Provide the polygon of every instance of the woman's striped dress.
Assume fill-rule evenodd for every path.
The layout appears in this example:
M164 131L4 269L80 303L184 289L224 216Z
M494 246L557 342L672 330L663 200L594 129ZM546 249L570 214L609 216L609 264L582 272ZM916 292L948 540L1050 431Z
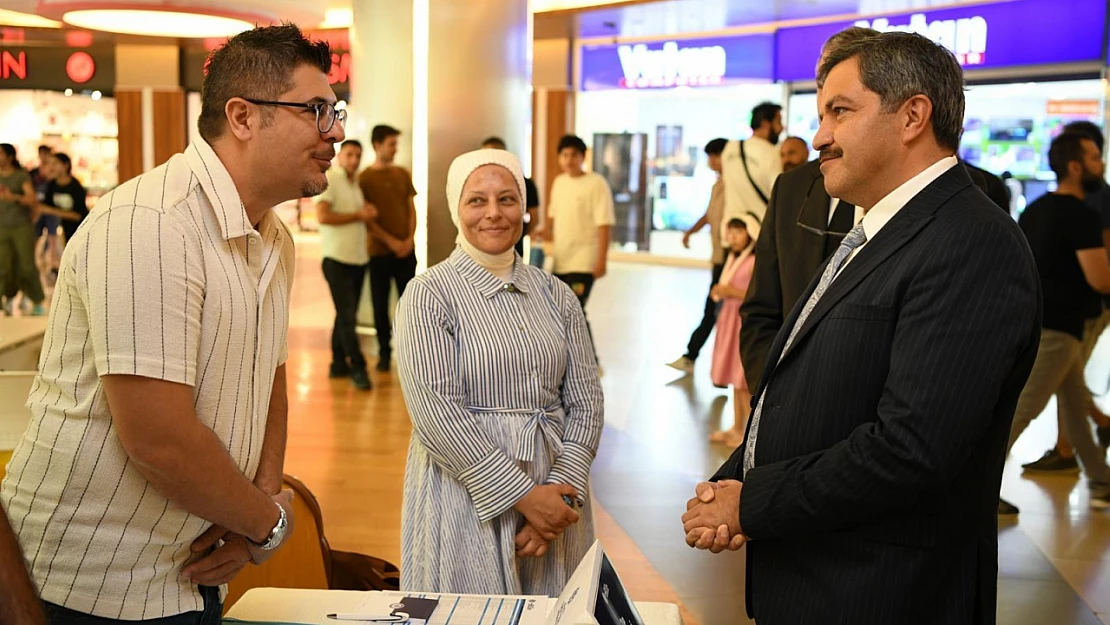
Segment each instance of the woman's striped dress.
M402 521L402 590L455 593L558 595L594 539L588 492L590 470L603 428L603 395L582 309L570 289L553 277L517 259L509 284L484 269L459 248L448 259L412 281L401 299L396 321L397 361L404 395L414 428L408 455ZM564 531L542 558L516 558L514 540L525 519L511 507L536 484L565 483L578 489L581 520Z

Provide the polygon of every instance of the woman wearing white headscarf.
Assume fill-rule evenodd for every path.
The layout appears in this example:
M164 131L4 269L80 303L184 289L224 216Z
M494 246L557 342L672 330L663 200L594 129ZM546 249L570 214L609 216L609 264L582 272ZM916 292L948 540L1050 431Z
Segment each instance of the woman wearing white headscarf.
M451 215L460 232L458 249L445 261L413 280L400 301L396 324L398 369L413 428L406 470L402 525L401 586L403 590L455 593L558 595L594 540L588 492L590 467L596 454L603 423L603 395L583 312L570 288L551 276L524 263L513 248L523 229L524 177L518 160L505 150L481 150L459 156L449 170L447 189Z

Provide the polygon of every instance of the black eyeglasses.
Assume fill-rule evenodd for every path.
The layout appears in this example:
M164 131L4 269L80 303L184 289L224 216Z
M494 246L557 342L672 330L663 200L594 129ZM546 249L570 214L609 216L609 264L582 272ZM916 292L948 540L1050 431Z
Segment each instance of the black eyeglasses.
M802 215L808 202L810 195L813 191L814 186L811 186L799 209L796 221L796 225L806 231L814 234L820 236L846 237L849 232L842 232L834 231L809 225L802 222ZM815 180L813 184L823 184L819 180Z
M335 105L327 102L320 102L302 103L278 101L271 101L247 98L242 98L246 101L257 105L293 107L314 110L316 114L316 123L319 133L324 134L329 132L337 122L344 127L347 116L346 109L336 109Z

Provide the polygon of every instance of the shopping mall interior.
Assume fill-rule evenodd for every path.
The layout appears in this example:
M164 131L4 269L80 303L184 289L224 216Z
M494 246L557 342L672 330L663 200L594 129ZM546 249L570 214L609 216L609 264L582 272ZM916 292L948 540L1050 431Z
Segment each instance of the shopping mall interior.
M964 71L966 107L957 157L1004 180L1014 221L1036 200L1058 189L1048 150L1067 124L1090 122L1103 129L1110 115L1110 3L1103 0L374 0L0 0L0 143L9 144L30 174L80 182L90 223L103 196L204 142L198 127L211 55L230 38L255 26L292 22L309 38L330 44L334 120L363 147L359 168L374 167L374 127L395 128L396 165L409 175L414 228L408 235L417 278L454 258L458 235L448 172L455 158L499 136L538 190L539 203L518 262L553 272L541 225L563 164L561 137L575 134L585 143L584 168L608 184L608 264L583 303L597 360L604 418L582 510L640 616L623 620L588 610L573 623L676 623L714 625L752 622L745 605L751 585L745 549L715 554L687 546L682 517L697 487L729 459L739 442L718 434L732 427L738 394L717 374L718 350L740 350L737 337L704 336L700 359L678 360L706 311L715 249L723 243L703 226L718 175L704 147L716 138L745 141L758 135L750 113L763 102L781 109L781 136L802 138L811 152L821 124L814 68L827 38L851 26L921 33L952 52ZM295 243L295 268L288 308L286 487L294 488L295 531L266 565L248 564L229 585L222 610L243 622L328 623L295 599L302 596L335 612L370 609L339 590L396 590L407 552L401 526L412 486L415 386L404 381L402 350L382 357L373 294L374 251L351 296L359 345L369 366L367 386L335 371L336 286L325 276L335 207L320 212L321 195L273 206ZM1002 474L1001 497L1021 511L997 516L997 620L1001 624L1110 624L1110 511L1097 509L1078 464L1042 472L1021 467L1039 460L1057 439L1057 402L1053 398L1011 449ZM8 460L9 483L39 416L33 407L45 354L65 321L51 317L72 256L62 253L69 238L56 221L35 233L34 257L45 300L0 283L0 476ZM1110 340L1095 338L1084 376L1097 407L1110 412ZM341 581L336 561L362 557L363 579ZM400 295L385 275L386 319L395 318ZM521 617L487 617L479 610L472 623L542 623ZM445 592L400 584L405 594ZM266 588L320 590L305 596ZM473 556L474 545L458 544L452 550ZM0 235L10 225L0 213Z

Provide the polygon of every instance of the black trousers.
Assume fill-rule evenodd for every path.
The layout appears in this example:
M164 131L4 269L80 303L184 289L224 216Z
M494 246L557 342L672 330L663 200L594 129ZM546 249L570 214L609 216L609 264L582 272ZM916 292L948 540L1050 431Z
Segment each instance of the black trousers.
M369 265L371 297L373 306L375 325L379 342L379 355L382 360L389 360L391 356L391 328L389 302L391 288L395 283L399 297L403 294L407 285L415 275L417 260L414 253L404 258L399 258L392 254L371 257Z
M366 271L366 265L350 265L325 257L322 265L325 278L328 284L336 312L331 340L332 350L332 368L335 370L366 371L366 361L361 349L356 329L357 321L357 312Z
M189 612L173 616L137 621L127 621L93 616L78 612L50 603L45 603L45 609L47 620L51 625L110 625L114 624L179 625L220 625L222 618L222 604L220 600L218 587L199 586L200 591L204 599L204 610Z
M595 280L594 275L589 273L569 273L567 274L556 274L555 277L567 284L577 297L585 314L585 307L591 293ZM597 354L592 333L592 329L587 318L586 324L590 337L592 345L591 346L596 358Z
M685 356L691 360L696 360L714 328L717 320L719 304L715 302L707 295L702 319L699 325L692 333ZM723 264L713 264L711 287L719 282L724 266Z

